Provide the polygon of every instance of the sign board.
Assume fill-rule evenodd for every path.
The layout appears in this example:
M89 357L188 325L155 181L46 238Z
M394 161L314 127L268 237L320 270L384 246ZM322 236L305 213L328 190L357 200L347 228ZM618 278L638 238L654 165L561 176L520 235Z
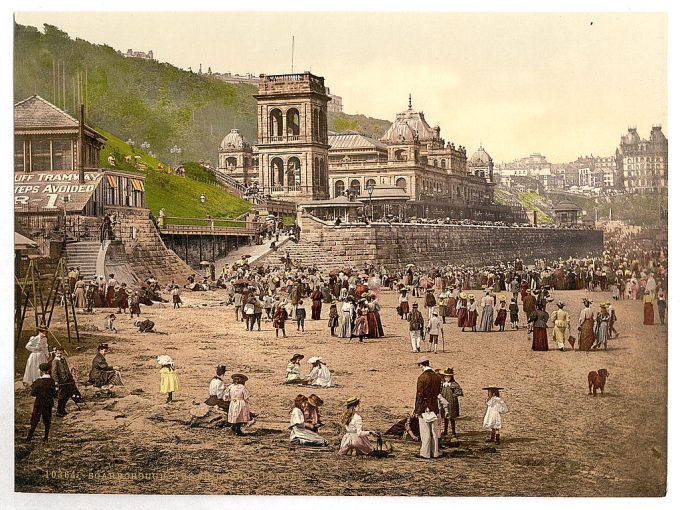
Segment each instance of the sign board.
M78 172L68 171L61 171L45 172L15 173L14 204L17 208L25 207L43 209L60 209L64 207L68 210L81 210L86 204L101 181L103 173L86 172L84 184L79 183Z

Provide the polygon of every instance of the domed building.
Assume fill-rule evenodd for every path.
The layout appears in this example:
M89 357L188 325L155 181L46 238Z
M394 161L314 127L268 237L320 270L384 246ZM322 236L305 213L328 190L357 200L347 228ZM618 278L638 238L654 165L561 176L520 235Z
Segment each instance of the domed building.
M483 147L481 143L479 148L471 157L468 161L468 172L473 175L485 178L488 183L493 183L493 171L494 165L493 160Z
M257 181L258 173L257 159L253 154L253 150L251 146L238 129L234 128L225 136L220 144L218 152L218 167L216 173L218 177L222 177L226 176L230 178L235 179L246 184Z

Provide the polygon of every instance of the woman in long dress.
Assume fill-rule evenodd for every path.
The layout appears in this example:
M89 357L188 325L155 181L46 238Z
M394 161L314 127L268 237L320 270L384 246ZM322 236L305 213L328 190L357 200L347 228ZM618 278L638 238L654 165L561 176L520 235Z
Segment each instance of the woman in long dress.
M308 403L308 399L303 395L298 395L295 400L293 408L290 413L290 420L289 424L290 434L290 442L293 444L298 444L306 446L327 446L328 442L317 433L307 427L305 423L304 410Z
M584 307L581 311L579 318L579 350L584 351L590 350L595 340L594 335L594 318L595 316L593 311L590 307L591 302L587 297L583 301Z
M85 289L85 283L80 275L75 283L74 292L74 299L75 303L74 304L76 308L84 309L86 308Z
M310 296L312 301L311 314L312 314L311 319L314 320L320 320L321 314L323 295L318 286L317 286Z
M89 382L96 387L107 387L113 385L122 385L122 381L118 367L108 365L105 356L108 350L108 343L100 343L97 348L98 352L92 362L92 367L89 376Z
M486 332L494 331L493 329L494 298L490 294L490 290L486 289L485 296L481 299L482 311L480 323L480 327L479 331Z
M343 304L341 308L340 327L338 335L339 338L350 338L352 335L352 327L354 310L354 306L351 300L347 299Z
M603 347L606 351L609 337L609 326L610 316L608 310L608 306L605 302L600 305L600 310L596 317L595 337L596 339L595 343L592 347L592 349L596 349Z
M643 300L643 325L654 325L654 316L653 301L653 297L650 292L646 291L644 295Z
M537 308L528 319L529 323L533 323L533 333L532 350L537 351L549 351L547 336L547 323L549 319L549 314L544 310L545 306L542 302L537 305Z
M338 452L339 455L350 455L353 451L357 454L370 454L374 449L368 438L372 435L377 435L372 431L367 431L363 430L363 424L361 416L358 414L360 403L359 397L352 397L346 400L346 409L342 417L341 422L345 427L346 432L342 438L340 448Z
M46 334L47 328L38 328L38 334L34 336L30 337L25 347L30 353L27 361L23 378L23 383L30 385L36 380L41 377L41 373L39 367L41 363L48 363L49 359L49 348Z
M463 328L465 327L467 319L467 294L462 292L461 291L456 307L457 323L458 327Z
M566 335L566 331L570 326L570 316L564 309L565 304L561 301L556 302L558 309L552 312L551 319L554 325L552 335L553 340L556 342L560 351L564 351L564 346Z

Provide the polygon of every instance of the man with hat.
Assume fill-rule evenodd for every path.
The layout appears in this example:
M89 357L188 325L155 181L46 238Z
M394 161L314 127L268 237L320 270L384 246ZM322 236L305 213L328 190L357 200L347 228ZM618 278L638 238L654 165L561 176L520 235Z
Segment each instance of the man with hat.
M26 363L23 379L24 384L30 385L41 376L39 367L41 363L48 363L49 359L49 350L47 336L47 328L39 326L37 335L30 337L25 347L30 353Z
M525 313L527 321L527 333L531 334L533 330L532 323L529 322L529 317L535 312L536 308L537 302L534 292L527 292L522 299L523 305L523 310Z
M408 313L407 318L409 325L409 331L412 348L412 352L420 352L420 344L424 336L424 319L418 308L418 304L414 303L412 306L412 310Z
M425 357L420 357L417 362L422 371L417 381L417 386L414 413L418 418L421 441L421 448L418 456L421 458L437 458L440 456L438 438L436 427L438 418L439 404L438 397L440 393L442 381L440 376L430 367L429 359Z
M55 356L52 362L51 371L51 375L56 385L57 391L57 409L56 416L61 417L67 415L66 404L71 397L76 403L82 401L81 395L76 385L71 369L65 356L65 351L63 347L59 346L55 350Z
M56 386L54 381L49 374L49 367L47 363L40 363L39 368L41 374L39 378L34 381L31 386L31 395L36 397L33 410L30 421L30 429L26 440L30 442L34 434L36 428L42 417L45 429L43 441L47 442L52 418L52 409L56 395Z
M227 371L226 365L220 365L216 367L216 375L211 380L209 386L209 396L204 403L209 406L216 406L227 413L229 409L229 401L223 399L226 391L226 387L223 379Z

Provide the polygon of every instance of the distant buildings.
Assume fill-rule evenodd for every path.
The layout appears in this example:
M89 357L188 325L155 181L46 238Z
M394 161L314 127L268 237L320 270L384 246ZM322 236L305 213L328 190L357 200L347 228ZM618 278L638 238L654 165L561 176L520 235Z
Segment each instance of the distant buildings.
M662 131L660 126L653 126L650 135L649 140L641 139L635 127L628 129L628 133L622 137L615 154L616 166L616 186L628 192L639 193L667 191L668 183L668 141Z
M119 51L118 50L118 54L124 57L129 58L138 58L142 59L155 60L154 58L153 51L149 49L148 53L141 51L133 51L132 49L128 49L126 53Z

